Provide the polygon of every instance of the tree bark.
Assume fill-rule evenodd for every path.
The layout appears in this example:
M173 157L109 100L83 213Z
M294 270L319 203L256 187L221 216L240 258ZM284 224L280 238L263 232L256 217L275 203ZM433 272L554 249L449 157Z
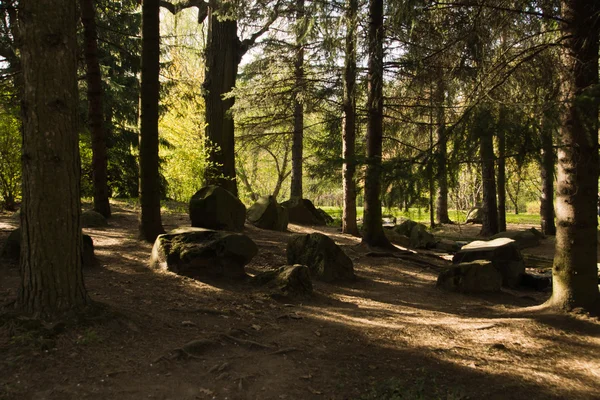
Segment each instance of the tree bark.
M140 154L140 202L141 208L139 229L141 238L152 243L159 234L165 233L161 222L160 205L159 152L159 134L158 130L159 112L159 55L160 49L159 0L144 0L142 6L142 57L141 80L141 121L139 150Z
M478 110L479 128L480 150L482 178L483 196L483 209L482 228L480 234L482 236L489 236L498 233L498 216L497 211L496 188L494 161L493 134L484 121L493 118L488 109Z
M296 18L297 22L296 43L296 51L294 67L295 86L294 107L294 124L292 146L292 170L290 198L302 198L303 194L302 181L303 144L304 122L304 108L301 94L304 88L304 46L303 42L304 30L304 0L296 0Z
M107 179L107 168L108 164L106 140L106 132L104 128L102 79L98 55L98 51L95 4L93 0L80 0L81 18L84 29L84 53L86 64L86 71L89 123L92 140L92 158L93 194L94 209L108 219L111 215L109 200L109 191Z
M209 165L205 173L205 183L209 185L217 185L223 187L234 195L238 195L235 166L235 141L234 120L231 111L235 101L233 97L223 98L225 94L229 93L235 86L239 63L241 59L241 44L237 34L237 21L229 19L220 20L212 8L208 15L209 22L206 52L206 71L204 84L204 96L206 107L206 133Z
M497 189L498 211L497 217L498 223L498 231L502 232L506 231L506 170L505 166L506 160L505 161L506 153L506 132L501 128L498 134L498 150L497 173ZM500 120L501 122L504 118L506 111L503 107L500 112ZM502 125L502 123L498 125Z
M78 134L77 49L76 33L77 3L59 0L22 0L19 4L19 18L24 89L22 103L23 131L23 200L21 212L22 235L20 265L21 283L17 302L23 311L42 317L53 316L85 307L89 300L84 284L81 266L80 177Z
M381 175L383 128L383 44L384 37L383 20L383 0L370 0L369 5L368 50L369 55L368 66L368 101L367 108L368 116L366 144L367 148L367 161L364 194L365 199L364 208L363 236L362 241L368 245L380 247L390 247L391 245L384 233L382 223L382 216L380 195L381 191Z
M556 228L554 220L554 176L555 158L553 146L553 139L551 118L546 111L542 117L541 144L542 149L540 170L542 183L542 191L540 205L541 226L542 234L556 236Z
M562 32L566 38L560 55L563 76L561 90L563 109L561 113L561 125L559 136L556 212L557 220L556 246L553 269L553 293L548 304L561 309L569 310L580 307L587 310L598 310L600 303L597 276L597 214L598 166L598 97L595 93L598 82L598 60L600 25L600 3L583 0L562 0Z
M357 224L356 197L356 183L355 179L356 161L355 147L356 137L356 36L358 5L358 0L348 0L346 15L346 40L344 75L343 110L342 136L343 140L342 145L342 153L343 163L342 167L343 201L342 226L342 232L353 235L359 235Z
M437 182L436 217L438 223L443 224L449 224L453 222L449 219L448 206L448 183L447 160L447 139L445 117L445 88L443 80L440 79L437 84L436 96L437 114L436 118L437 128L437 150L436 154L437 158Z

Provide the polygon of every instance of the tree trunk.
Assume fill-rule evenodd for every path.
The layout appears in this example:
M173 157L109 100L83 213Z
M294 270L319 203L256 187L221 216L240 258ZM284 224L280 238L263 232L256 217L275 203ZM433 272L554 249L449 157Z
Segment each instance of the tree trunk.
M489 110L479 110L480 127L482 128L479 133L480 143L480 151L482 176L483 198L483 209L482 228L480 234L482 236L489 236L498 233L498 220L496 194L496 181L495 183L493 136L491 131L483 121L493 118Z
M160 233L165 233L161 222L160 205L159 153L159 135L158 131L159 111L159 59L160 43L159 20L159 0L144 0L142 4L142 57L141 80L141 121L139 150L140 178L140 202L141 208L139 229L141 238L152 243Z
M368 50L369 55L368 66L368 101L367 108L368 116L366 144L367 148L367 161L364 193L365 201L364 205L363 242L371 246L390 247L391 245L384 233L382 223L382 216L380 195L381 189L381 174L383 126L383 42L384 38L383 19L383 0L370 0L369 7Z
M77 3L59 0L23 0L19 2L21 46L24 89L22 102L23 132L23 200L21 212L22 235L20 264L21 280L18 303L25 312L40 316L55 316L64 312L85 307L89 300L84 285L81 266L80 179L78 136L77 47L76 35Z
M304 24L304 0L296 0L296 4L297 8L296 13L297 24L296 41L296 54L294 66L295 86L294 109L294 125L292 145L292 170L290 198L303 198L302 177L303 147L304 119L304 108L301 94L304 88L304 52L303 37L305 33L303 28Z
M80 0L81 18L84 29L84 53L86 64L86 69L89 123L92 140L92 156L93 194L94 209L108 219L111 215L109 200L109 190L107 180L107 157L106 132L104 128L102 79L98 55L97 33L95 17L96 13L93 0Z
M437 114L436 118L437 128L437 181L438 186L436 204L436 210L437 222L441 224L449 224L453 222L449 219L448 206L447 148L447 141L444 103L445 105L445 88L443 80L439 80L437 86L436 96Z
M358 0L348 0L346 15L346 47L344 73L344 89L343 98L342 153L343 163L342 167L343 187L343 202L342 225L342 232L353 235L359 235L357 224L356 197L356 182L354 177L356 168L355 153L356 131L356 35L358 4Z
M506 231L506 171L505 167L506 147L506 134L504 130L500 129L498 133L498 150L497 173L497 189L498 211L497 217L498 223L498 231L502 232ZM502 121L505 111L503 108L500 112L500 120Z
M542 184L542 191L540 205L541 226L542 234L556 236L556 228L554 220L554 174L555 158L553 146L553 139L551 118L545 112L543 116L541 134L542 159L540 169Z
M566 38L561 52L562 82L562 99L561 126L559 136L556 213L557 223L556 246L553 269L553 294L548 304L558 308L569 310L579 307L589 310L598 309L600 302L597 273L597 233L598 145L598 97L594 92L598 83L598 61L600 22L598 18L600 3L583 0L562 0L562 32Z
M206 132L209 166L205 172L205 184L221 186L236 196L238 195L235 168L234 121L231 109L234 104L234 97L224 99L223 96L231 91L235 86L240 58L240 42L237 35L237 21L229 19L221 20L211 8L208 15L209 22L206 52L206 70L205 79L203 84L205 92L204 96L206 107Z

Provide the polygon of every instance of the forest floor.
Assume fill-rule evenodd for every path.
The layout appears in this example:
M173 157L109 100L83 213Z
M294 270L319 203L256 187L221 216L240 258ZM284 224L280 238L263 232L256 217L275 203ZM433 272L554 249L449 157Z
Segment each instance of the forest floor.
M472 296L439 291L434 285L439 271L448 262L432 253L420 252L419 263L387 257L369 257L357 238L341 234L335 227L303 227L291 224L288 232L270 232L247 226L245 232L259 245L260 252L246 269L251 274L286 264L285 243L293 233L319 231L331 236L353 260L358 281L341 285L314 282L314 297L301 301L278 300L265 292L246 283L205 283L168 273L154 271L146 267L152 245L138 241L136 211L122 204L113 206L114 215L106 229L85 229L93 238L99 265L85 270L85 283L91 299L107 306L98 318L88 318L78 325L69 325L62 332L48 325L43 329L24 328L24 324L6 323L0 328L0 399L410 399L597 399L600 388L600 321L584 315L562 315L539 307L550 294L530 291L506 290L496 294ZM15 298L19 279L17 266L4 263L0 269L0 305ZM438 232L444 236L477 237L478 226L449 226ZM185 214L169 213L163 215L166 230L190 224ZM6 215L0 216L0 247L17 222L14 218ZM552 258L552 239L546 239L539 248L529 250L538 257ZM191 340L198 340L192 358L178 350Z

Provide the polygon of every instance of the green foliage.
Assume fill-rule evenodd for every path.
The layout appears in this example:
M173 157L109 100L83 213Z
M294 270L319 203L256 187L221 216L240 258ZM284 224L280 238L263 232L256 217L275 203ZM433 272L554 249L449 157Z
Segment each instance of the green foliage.
M1 205L8 210L14 211L18 200L21 194L21 146L22 138L20 126L19 109L15 106L9 89L4 88L0 105L0 198L2 201Z
M190 9L173 16L167 13L163 14L161 29L165 37L163 41L164 52L163 57L167 62L162 71L163 76L171 83L162 100L164 111L159 123L159 128L161 137L160 156L162 160L161 171L166 181L166 198L187 202L197 190L203 186L203 177L206 166L206 151L204 137L205 122L204 117L205 108L200 89L204 79L204 66L202 51L204 44L201 39L202 26L198 24L195 13Z

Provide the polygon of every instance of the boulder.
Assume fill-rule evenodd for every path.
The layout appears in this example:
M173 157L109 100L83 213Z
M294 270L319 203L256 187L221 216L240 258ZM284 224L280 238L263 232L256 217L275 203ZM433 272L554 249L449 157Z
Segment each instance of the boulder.
M17 228L10 233L4 245L0 258L6 259L14 262L18 262L20 258L21 229ZM97 261L94 254L94 247L92 238L88 235L82 233L82 265L85 267L91 267L97 265Z
M289 241L287 247L287 260L288 264L300 264L308 266L311 272L312 277L323 281L330 282L344 280L351 280L355 279L353 264L350 259L332 239L327 236L320 233L311 233L313 234L294 235Z
M326 224L331 224L335 222L334 218L329 215L326 211L320 208L316 208L317 211L321 218L324 220Z
M312 294L313 290L310 274L310 270L306 265L297 265L284 266L275 270L264 272L257 275L253 278L253 283L262 286L267 286L286 296L308 296Z
M81 223L83 228L100 228L107 227L108 223L105 217L101 214L92 210L88 210L81 213Z
M533 228L531 229L535 230L538 234L534 233L532 230L514 231L509 231L501 232L491 237L491 239L504 238L508 238L514 240L519 249L523 249L538 246L542 237L541 237L539 232Z
M406 220L401 223L401 224L397 225L393 228L395 232L399 233L398 234L410 237L412 230L418 223L414 221L410 220Z
M18 261L20 257L20 252L21 234L20 228L17 228L10 233L5 242L1 254L1 258L8 260L14 261Z
M473 207L468 213L466 219L466 223L482 224L483 220L483 209L480 207Z
M412 229L410 236L410 241L411 247L416 248L427 249L435 247L436 241L433 235L427 231L427 229L425 225L417 223Z
M383 227L390 228L388 227L393 227L395 226L397 222L397 218L395 216L391 215L383 215L382 217L382 221Z
M552 289L552 271L548 271L543 273L531 271L528 271L523 274L521 278L521 286L534 290L539 291L546 291Z
M279 205L273 196L263 196L247 210L247 220L252 224L260 228L279 231L286 231L289 217L288 210L284 207Z
M384 232L389 241L394 244L405 248L410 247L410 238L404 235L397 233L394 229L386 227L384 227Z
M497 269L493 266L492 262L479 260L467 263L462 263L446 268L438 275L437 286L445 290L467 293L495 292L500 290L502 285L502 276Z
M189 205L189 213L192 226L217 230L242 231L246 217L246 209L244 205L241 201L228 191L218 186L206 186L194 194L191 199Z
M521 283L522 276L525 272L525 265L522 257L516 242L508 238L500 238L488 241L474 241L462 247L453 257L453 263L457 264L479 260L486 260L491 261L494 266L500 273L503 279L503 285L509 287L516 287Z
M280 204L287 209L289 214L289 222L301 225L317 225L322 226L328 223L322 214L323 210L319 211L310 200L306 199L293 198L283 202Z
M454 241L447 239L440 239L435 245L435 249L441 251L448 253L455 253L459 251L461 247L461 245Z
M166 234L159 235L154 244L150 261L150 266L157 269L166 270L182 275L194 278L226 278L241 279L247 276L243 268L259 251L256 245L250 238L243 234L205 229L204 228L180 228Z

